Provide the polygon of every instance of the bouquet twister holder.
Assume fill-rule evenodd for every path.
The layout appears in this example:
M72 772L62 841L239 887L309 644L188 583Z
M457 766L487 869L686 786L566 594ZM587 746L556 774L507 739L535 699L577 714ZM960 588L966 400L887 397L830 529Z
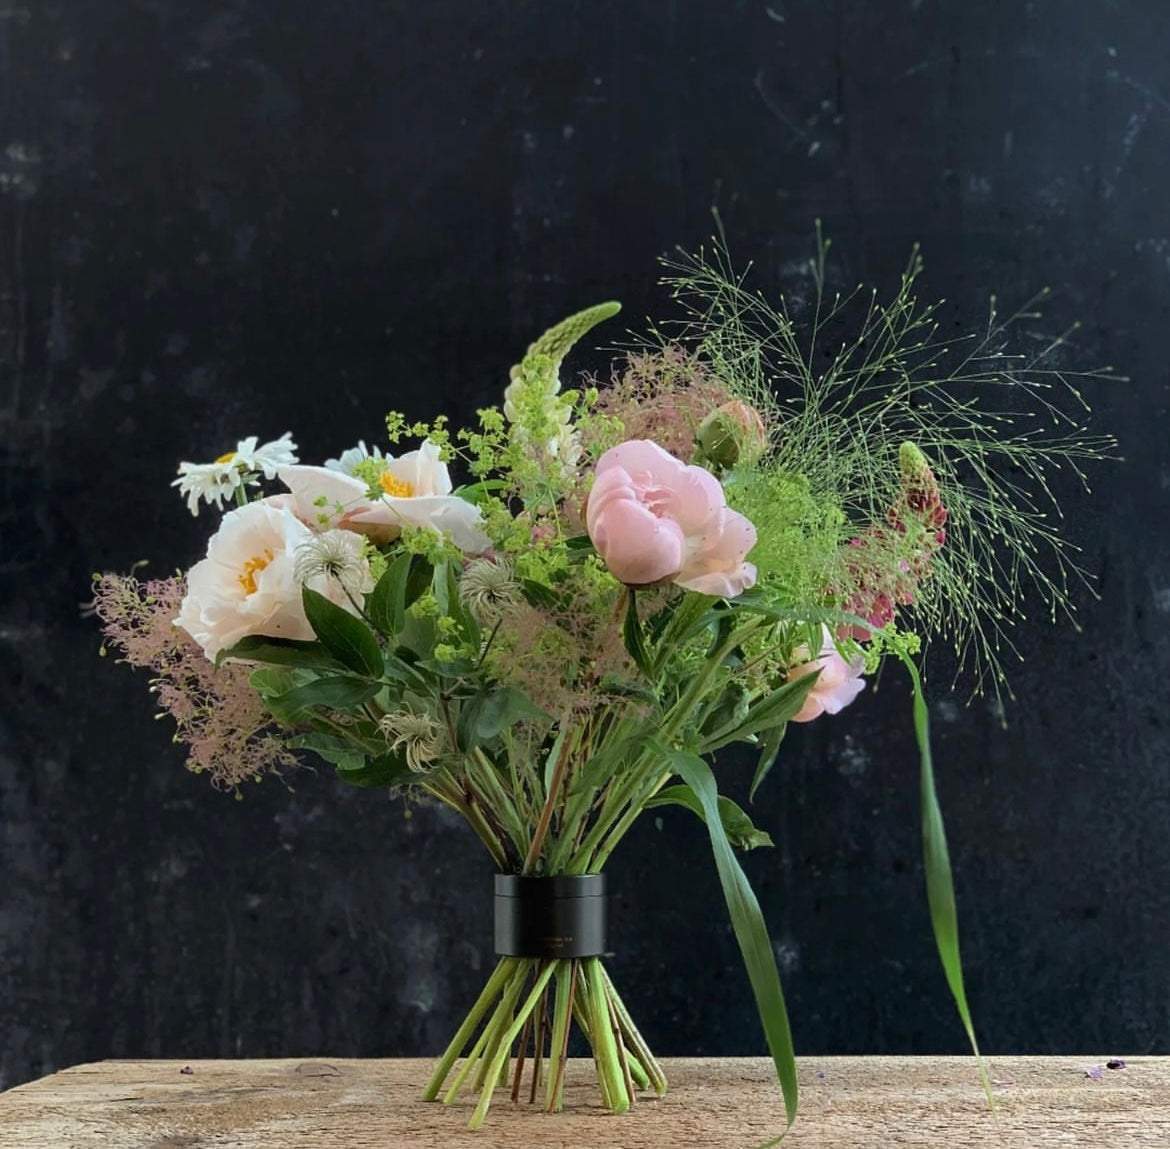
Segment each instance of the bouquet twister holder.
M477 1129L485 1119L495 1090L510 1088L511 1101L518 1102L526 1091L529 1103L540 1101L548 1112L561 1111L571 1028L574 1022L592 1050L604 1107L617 1114L629 1110L638 1090L653 1089L660 1097L667 1089L666 1079L613 985L603 963L607 950L607 900L605 875L535 876L496 874L494 884L494 948L500 960L480 996L440 1060L423 1096L451 1105L469 1083L480 1095L468 1125ZM453 1073L457 1061L466 1051L462 1066ZM526 1063L530 1072L526 1090L524 1080Z

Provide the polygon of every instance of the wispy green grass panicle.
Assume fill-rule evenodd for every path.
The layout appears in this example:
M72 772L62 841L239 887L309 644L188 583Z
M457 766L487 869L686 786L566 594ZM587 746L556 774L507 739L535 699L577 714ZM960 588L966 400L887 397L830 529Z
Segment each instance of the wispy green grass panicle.
M919 582L909 614L915 628L954 646L959 666L972 668L977 686L1005 692L1004 658L1015 653L1009 628L1037 603L1047 616L1072 615L1074 587L1093 583L1074 546L1060 531L1059 495L1069 478L1089 488L1085 465L1116 455L1114 438L1089 429L1085 383L1114 384L1125 380L1108 368L1074 369L1065 365L1073 329L1055 338L1038 338L1034 331L1047 290L1014 312L1002 316L993 297L979 329L953 338L943 332L942 302L924 303L917 295L923 263L917 247L888 298L873 289L832 290L829 286L829 243L817 225L815 252L796 291L769 298L749 284L750 269L736 272L721 240L709 250L666 257L664 280L682 307L682 318L656 331L655 338L693 350L731 392L759 409L772 432L773 449L764 466L773 475L803 475L810 503L844 509L843 537L882 521L899 496L900 450L908 441L930 462L947 515L946 542L931 558L930 577Z

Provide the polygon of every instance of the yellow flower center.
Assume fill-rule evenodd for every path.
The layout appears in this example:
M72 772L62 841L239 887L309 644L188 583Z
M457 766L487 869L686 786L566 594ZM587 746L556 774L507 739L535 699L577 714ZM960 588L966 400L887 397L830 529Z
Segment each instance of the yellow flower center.
M225 464L231 462L236 455L236 451L230 451L218 457L214 462L217 464Z
M271 549L266 549L263 555L250 558L243 564L242 572L238 577L238 581L243 588L247 596L256 593L257 587L256 577L258 573L266 568L273 560L274 555Z
M385 494L391 497L402 498L414 497L414 487L409 481L398 478L388 471L384 471L380 477L380 484Z

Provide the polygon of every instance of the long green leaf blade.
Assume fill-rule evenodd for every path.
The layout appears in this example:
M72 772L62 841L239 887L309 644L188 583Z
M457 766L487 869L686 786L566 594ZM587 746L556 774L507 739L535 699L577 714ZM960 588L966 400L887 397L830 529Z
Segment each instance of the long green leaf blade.
M719 816L718 793L714 775L706 762L694 755L659 746L668 762L690 787L702 805L721 885L783 1095L788 1127L795 1121L798 1104L798 1087L793 1042L781 985L771 942L758 901L734 853Z
M937 951L962 1024L977 1062L981 1080L990 1105L995 1106L990 1080L980 1052L966 995L961 959L957 911L952 872L944 824L937 794L929 735L929 715L917 667L908 655L902 654L901 658L911 678L914 693L913 714L916 737L920 753L921 814L923 825L924 863L928 902Z

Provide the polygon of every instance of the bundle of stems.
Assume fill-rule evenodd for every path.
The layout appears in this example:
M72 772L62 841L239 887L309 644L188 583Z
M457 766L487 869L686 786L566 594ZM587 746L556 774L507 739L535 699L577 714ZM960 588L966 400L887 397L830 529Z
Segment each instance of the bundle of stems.
M520 1101L526 1063L530 1066L528 1100L534 1104L539 1097L549 1113L562 1109L570 1030L574 1020L592 1050L603 1106L617 1114L629 1110L638 1090L652 1089L661 1097L668 1086L664 1075L616 990L600 957L561 959L502 957L478 999L441 1058L422 1096L451 1105L469 1083L480 1093L468 1127L478 1129L486 1117L495 1090L509 1088L512 1102ZM466 1049L462 1064L452 1076L455 1065Z

